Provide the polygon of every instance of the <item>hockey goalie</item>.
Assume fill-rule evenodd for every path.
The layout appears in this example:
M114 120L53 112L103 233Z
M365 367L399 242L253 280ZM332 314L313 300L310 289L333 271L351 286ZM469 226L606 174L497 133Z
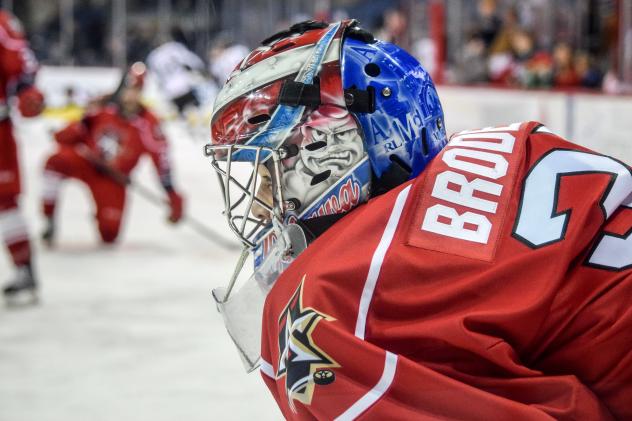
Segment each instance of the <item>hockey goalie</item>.
M391 420L632 420L632 172L627 164L564 140L537 122L515 123L446 135L443 111L431 78L421 65L401 48L375 39L351 20L330 24L306 21L268 39L239 65L217 97L212 123L212 143L205 149L221 179L229 225L254 257L255 273L239 291L232 286L214 292L230 333L249 369L257 366L286 419ZM247 175L234 170L245 163L252 169ZM261 330L260 339L254 347L253 332Z

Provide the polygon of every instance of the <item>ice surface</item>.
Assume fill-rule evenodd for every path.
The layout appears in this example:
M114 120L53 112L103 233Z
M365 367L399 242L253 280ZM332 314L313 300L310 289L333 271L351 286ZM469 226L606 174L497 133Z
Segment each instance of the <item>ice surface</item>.
M246 375L213 303L210 289L226 283L239 252L223 250L186 226L173 227L165 223L166 209L160 209L133 193L129 194L124 232L118 245L110 247L99 246L89 191L72 181L63 189L59 211L57 247L49 251L35 240L37 270L41 281L40 306L24 308L8 308L0 303L0 421L95 420L277 420L283 418L258 373ZM172 122L165 127L170 143L176 184L186 196L188 212L228 238L232 238L223 220L216 178L202 152L203 139L194 139L180 122ZM46 157L55 147L48 131L60 124L51 120L17 121L16 134L19 139L24 189L22 205L33 239L43 230L39 206L42 167ZM136 181L160 194L161 190L148 158L135 172ZM0 281L8 278L13 270L4 248L0 248Z

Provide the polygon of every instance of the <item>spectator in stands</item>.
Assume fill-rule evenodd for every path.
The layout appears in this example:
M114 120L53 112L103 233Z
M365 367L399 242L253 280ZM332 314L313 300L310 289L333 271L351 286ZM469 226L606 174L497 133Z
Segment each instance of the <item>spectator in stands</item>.
M107 19L107 9L104 9L100 3L94 0L84 0L75 5L73 16L74 18L74 29L72 49L72 56L75 61L84 65L100 65L103 61L102 52L106 49Z
M143 61L155 46L155 41L158 37L158 31L153 21L149 22L142 21L128 28L127 39L127 60L132 63L138 61Z
M511 51L512 47L511 43L515 33L520 30L519 16L515 7L509 7L504 15L500 29L496 34L496 35L489 46L489 50L490 54L507 53Z
M498 12L498 6L496 0L479 0L477 7L478 14L477 25L479 34L485 44L486 48L490 48L502 26L502 21Z
M472 84L488 82L487 56L485 44L483 38L477 33L472 33L463 47L462 51L457 57L457 65L455 77L459 83Z
M523 87L530 88L543 88L552 86L553 69L553 64L551 56L545 51L536 51L534 39L529 33L523 30L518 30L513 33L510 41L514 60L513 69L513 81Z
M579 86L580 82L579 76L577 74L574 67L573 56L573 51L570 45L565 42L558 42L553 49L553 58L554 86L564 88Z
M481 25L479 29L479 33L486 45L488 54L489 79L492 83L511 84L515 78L513 38L520 29L517 14L515 8L509 8L504 16L504 20L499 20L497 12L497 6L495 1L480 1L478 5L478 12L481 17Z
M389 8L383 14L383 23L381 28L377 31L376 38L393 43L405 49L410 49L408 34L408 20L406 15L402 10L394 8Z
M598 88L601 86L603 75L594 62L594 58L585 51L578 51L575 55L574 62L574 66L581 86L587 88Z

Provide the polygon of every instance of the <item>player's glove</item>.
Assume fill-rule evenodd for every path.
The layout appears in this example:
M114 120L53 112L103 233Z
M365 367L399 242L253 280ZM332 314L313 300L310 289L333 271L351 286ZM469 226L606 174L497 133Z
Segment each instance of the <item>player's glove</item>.
M55 140L60 144L67 145L72 145L81 142L87 134L85 127L81 122L74 122L69 125L63 129L55 133L54 136Z
M34 86L30 86L23 89L17 94L18 100L18 108L21 114L25 117L34 117L40 114L44 108L44 97L40 91Z
M169 203L170 209L169 221L172 223L176 223L180 221L183 215L183 197L174 190L168 192Z

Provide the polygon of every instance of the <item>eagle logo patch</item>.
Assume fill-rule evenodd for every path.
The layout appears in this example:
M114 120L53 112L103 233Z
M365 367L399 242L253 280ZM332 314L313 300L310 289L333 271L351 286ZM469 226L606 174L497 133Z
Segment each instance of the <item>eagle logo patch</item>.
M294 399L306 405L311 405L315 384L324 385L331 384L335 379L335 375L331 368L341 367L334 360L315 344L312 334L317 325L322 321L331 321L335 319L312 308L304 308L302 302L304 276L298 288L279 317L279 355L278 368L276 374L277 379L285 378L285 386L290 408L295 412Z

